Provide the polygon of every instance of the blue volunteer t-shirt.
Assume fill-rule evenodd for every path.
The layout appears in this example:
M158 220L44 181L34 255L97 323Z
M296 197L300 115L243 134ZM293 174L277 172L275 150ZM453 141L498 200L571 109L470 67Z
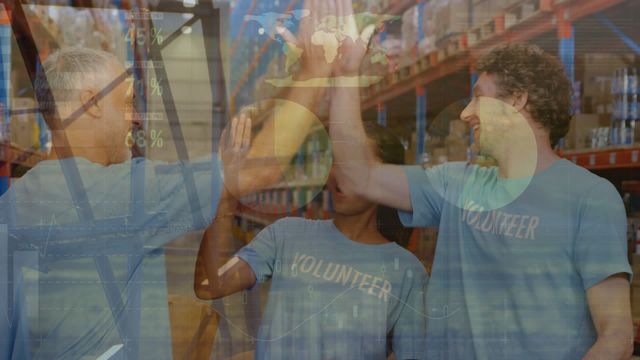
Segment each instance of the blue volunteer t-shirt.
M399 213L406 226L439 226L439 234L428 292L427 357L431 359L581 359L597 338L586 298L586 290L615 273L630 273L626 247L626 215L619 195L609 182L566 160L560 160L529 179L506 180L498 176L497 168L485 168L463 163L450 163L425 170L420 167L406 167L413 213Z
M0 241L0 250L15 247L18 251L12 253L17 278L15 294L19 291L22 298L15 302L12 315L0 316L0 359L96 359L115 352L112 358L159 359L171 358L172 339L168 305L165 260L161 247L175 239L190 232L204 229L214 216L222 187L222 166L216 154L196 161L171 164L158 161L136 159L107 167L79 158L43 161L15 182L7 193L0 197L0 228L8 232ZM69 189L85 194L96 224L80 219ZM117 285L115 293L105 290L108 277L101 277L95 264L99 261L110 264L113 280ZM65 173L65 166L75 163L81 178L77 179ZM182 171L186 166L192 170L193 187L186 181ZM113 311L108 293L121 302L120 311ZM0 299L7 296L7 286L0 288ZM132 201L131 192L141 194L139 201ZM36 241L44 233L47 241Z
M336 359L387 359L387 338L391 338L391 347L398 359L423 359L425 330L424 303L424 291L428 278L423 265L412 254L395 243L377 244L362 244L348 239L335 227L332 221L316 221L292 218L279 221L263 230L251 243L239 251L236 255L251 266L259 282L272 280L268 300L258 334L256 359L303 359L307 360Z

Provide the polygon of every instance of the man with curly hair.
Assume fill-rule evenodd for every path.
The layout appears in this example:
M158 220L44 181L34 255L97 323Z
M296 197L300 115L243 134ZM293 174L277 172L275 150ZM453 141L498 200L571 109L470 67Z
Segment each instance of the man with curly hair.
M336 86L332 95L330 129L339 184L343 192L359 195L384 205L397 208L405 225L418 227L439 226L439 235L427 298L427 359L622 359L631 356L633 334L630 309L629 280L631 273L626 254L626 217L620 196L609 182L557 156L552 145L565 135L571 118L570 107L571 84L558 60L533 46L519 44L499 47L480 60L477 66L479 78L473 89L473 99L460 115L473 129L476 151L497 161L497 166L485 167L470 163L450 163L425 169L419 166L407 167L379 163L367 148L361 120L359 91L356 87ZM361 59L367 48L368 38L365 34L342 43L340 50L342 56L334 65L334 77L339 78L358 76ZM337 0L340 16L349 16L351 0Z

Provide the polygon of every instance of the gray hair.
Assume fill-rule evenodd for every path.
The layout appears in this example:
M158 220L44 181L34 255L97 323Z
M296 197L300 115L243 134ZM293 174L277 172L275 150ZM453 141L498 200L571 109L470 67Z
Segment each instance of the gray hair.
M110 63L117 62L117 58L111 54L103 51L77 46L63 48L53 53L42 63L42 68L38 71L34 87L41 111L45 114L53 114L55 101L59 103L72 100L82 90L90 86L100 86L106 81L105 76L108 72L104 70Z

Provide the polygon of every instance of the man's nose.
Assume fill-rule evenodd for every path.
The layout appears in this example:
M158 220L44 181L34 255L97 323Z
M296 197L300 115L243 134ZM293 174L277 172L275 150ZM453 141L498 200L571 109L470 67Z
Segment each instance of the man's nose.
M466 122L469 122L475 113L474 108L474 102L472 101L467 104L467 105L463 110L460 115L460 119Z
M139 130L143 128L143 124L139 116L139 114L134 111L131 118L132 119L131 124L132 129L135 131L135 130Z

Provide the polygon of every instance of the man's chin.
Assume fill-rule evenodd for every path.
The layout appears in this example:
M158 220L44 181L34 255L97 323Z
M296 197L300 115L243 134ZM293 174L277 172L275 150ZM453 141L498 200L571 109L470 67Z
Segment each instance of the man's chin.
M114 151L113 156L110 157L110 164L114 165L117 164L121 164L130 160L134 157L132 153L132 150L128 149L125 151L115 153Z
M342 208L340 207L336 207L335 204L333 210L336 215L347 216L348 216L352 215L350 211L347 209Z
M335 207L334 205L334 212L336 215L345 216L352 217L350 216L355 216L363 214L367 210L355 208L345 208Z

